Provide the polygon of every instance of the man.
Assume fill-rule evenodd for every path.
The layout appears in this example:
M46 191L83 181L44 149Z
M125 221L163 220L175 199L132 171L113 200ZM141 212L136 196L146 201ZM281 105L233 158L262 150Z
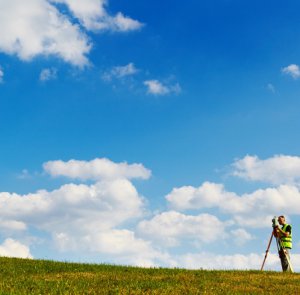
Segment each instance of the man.
M283 215L278 217L278 223L283 227L279 228L278 224L274 229L274 234L277 239L278 237L280 247L279 252L279 256L281 261L282 269L284 272L289 271L291 271L290 258L289 254L289 250L292 249L292 226L286 223L285 218Z

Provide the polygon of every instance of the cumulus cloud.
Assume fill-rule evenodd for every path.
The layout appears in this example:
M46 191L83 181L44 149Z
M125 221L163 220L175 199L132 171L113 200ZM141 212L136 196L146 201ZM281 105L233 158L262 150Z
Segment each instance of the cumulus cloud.
M126 31L135 30L141 28L142 24L137 21L125 16L120 12L115 16L110 16L105 7L108 1L96 0L77 1L75 0L14 0L8 1L4 0L0 0L0 25L2 29L0 41L0 51L9 55L16 55L22 60L29 61L38 56L54 56L62 59L66 62L76 66L83 67L89 64L88 55L92 47L91 42L87 34L89 30L101 30ZM74 17L78 19L82 25L76 24L73 18L68 15L61 12L61 8L58 4L64 4L69 8Z
M170 211L168 212L164 212L155 216L150 220L145 220L139 223L138 227L138 231L142 236L166 246L178 246L180 242L189 240L193 243L198 242L207 244L215 241L224 236L224 232L225 224L220 221L217 217L209 214L203 214L195 216L187 215L174 211Z
M71 160L67 162L59 161L49 161L43 165L45 171L51 175L56 177L59 176L63 176L71 178L85 180L89 179L93 180L106 179L122 178L131 179L135 178L148 179L151 175L151 171L147 169L141 164L127 164L126 162L120 163L115 163L105 158L100 159L99 158L89 161Z
M209 182L205 182L204 184L197 188L191 186L178 188L173 189L166 197L170 207L174 209L182 211L185 210L209 208L216 208L225 213L232 214L235 221L241 225L255 227L261 227L270 226L270 219L279 212L286 212L286 214L300 214L300 193L298 188L294 186L284 185L274 188L260 189L248 194L239 195L233 192L226 191L223 185Z
M14 0L10 1L0 0L0 25L2 29L0 41L0 51L10 55L16 55L23 60L28 61L39 55L47 56L52 55L56 56L71 64L78 66L83 66L87 64L88 60L86 56L89 53L91 46L86 35L80 29L77 25L71 23L69 19L58 11L55 7L45 0L30 0L26 1L18 0Z
M66 184L54 190L42 190L24 195L4 192L0 193L0 236L12 239L0 246L0 253L4 252L16 245L23 245L19 241L28 239L34 229L46 236L43 243L61 252L65 252L82 260L89 260L120 264L147 266L159 266L216 269L260 269L264 254L232 255L223 255L230 240L230 252L256 239L252 228L263 227L271 228L271 218L279 214L296 215L300 214L300 194L298 186L285 184L274 188L259 189L251 193L239 194L226 190L223 184L207 182L198 187L186 186L175 188L166 196L169 206L172 210L154 214L149 218L145 200L130 180L134 178L148 179L152 173L141 164L115 163L107 159L95 159L91 161L50 161L44 164L45 171L54 176L61 176L82 180L94 180L93 184ZM266 267L279 268L280 264L277 255L269 255ZM210 251L218 250L219 254L205 252L194 254L192 249L199 251L202 247L206 248L211 244L215 245ZM299 260L295 254L292 258L296 269L300 267ZM29 247L25 246L21 255L30 257ZM186 210L193 210L188 213L182 213ZM224 246L224 250L219 248Z
M0 256L10 257L25 258L33 258L28 247L25 245L24 245L18 241L14 240L9 238L10 239L6 239L0 246Z
M283 73L291 76L295 79L299 78L300 76L300 71L299 66L295 64L292 64L288 66L283 68L282 71Z
M65 4L69 8L71 12L75 17L79 19L80 23L88 30L97 31L102 30L125 31L130 31L140 29L143 25L142 23L129 17L123 15L123 13L119 12L114 16L108 14L105 6L107 5L108 1L104 0L85 0L84 2L75 0L50 0L51 2L56 3Z
M169 261L169 255L155 249L151 242L136 236L134 232L126 228L126 224L142 217L145 212L144 198L139 194L134 186L127 178L139 177L148 178L151 173L141 165L129 165L125 163L117 164L105 159L103 161L85 162L87 168L82 170L82 162L78 161L77 166L68 166L71 162L61 163L66 170L62 173L61 166L57 166L55 162L48 162L46 166L53 174L55 170L59 175L66 175L70 177L79 177L85 179L96 178L96 182L90 185L80 184L66 184L55 190L50 191L44 190L24 195L4 192L0 193L0 214L1 218L0 233L6 235L11 233L17 235L21 232L24 236L32 227L52 237L48 244L52 243L57 249L70 253L81 253L80 256L85 258L92 254L99 259L99 255L108 262L145 266L158 266ZM83 177L84 173L87 173L87 177Z
M84 185L66 184L58 189L49 192L44 190L32 194L24 195L5 193L0 193L0 207L1 221L0 232L5 235L9 230L16 232L34 228L49 234L52 238L52 243L61 251L77 253L88 253L86 257L92 253L99 255L103 254L109 262L149 266L154 266L156 260L165 260L165 256L153 248L151 243L135 236L134 232L121 228L124 223L141 217L144 212L144 204L143 197L139 195L134 186L126 179L100 181L92 185Z
M145 82L144 80L144 85L147 86L147 91L149 94L156 95L165 95L173 93L177 94L181 92L181 88L179 84L178 83L174 85L166 85L161 82L158 80L146 80Z
M168 201L171 208L178 210L183 210L207 208L211 208L219 205L222 200L227 199L234 199L238 197L235 194L226 192L222 184L217 184L208 182L204 182L200 187L196 188L192 186L185 186L178 188L174 188L166 197L167 201Z
M106 72L102 75L102 79L106 81L110 81L115 78L119 79L136 74L139 70L137 69L133 63L130 63L124 66L116 66L114 67L110 70Z
M57 69L53 68L45 68L47 69L43 69L40 74L39 79L39 80L44 82L46 81L53 80L57 78Z
M60 249L67 252L74 249L84 251L88 253L94 253L97 255L105 254L105 261L112 263L137 265L147 267L152 267L161 265L162 263L167 264L170 259L169 255L156 250L150 242L140 238L138 238L134 232L126 229L109 229L102 231L96 231L92 234L77 236L73 234L72 236L64 233L57 233L54 238L56 243Z
M271 158L264 160L259 159L257 156L252 156L247 155L243 159L239 159L234 162L232 166L234 167L233 175L250 181L259 181L269 183L276 185L283 184L294 184L299 183L300 179L300 157L295 156L277 155Z
M2 219L8 221L13 221L27 224L52 232L58 230L68 232L78 232L78 233L111 228L118 225L131 218L135 218L141 215L143 210L143 200L134 187L128 180L122 179L117 180L98 182L90 186L84 185L66 184L56 190L50 192L43 190L33 194L23 195L4 193L0 193L0 202L1 206L0 210Z

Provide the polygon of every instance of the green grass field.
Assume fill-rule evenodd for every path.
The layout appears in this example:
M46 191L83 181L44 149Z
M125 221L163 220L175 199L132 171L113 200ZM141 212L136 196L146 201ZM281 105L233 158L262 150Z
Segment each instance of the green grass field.
M86 264L65 263L52 261L6 258L0 258L0 294L284 294L300 294L300 274L289 274L277 272L242 271L210 271L198 270L194 271L181 269L147 268L139 268L119 266Z

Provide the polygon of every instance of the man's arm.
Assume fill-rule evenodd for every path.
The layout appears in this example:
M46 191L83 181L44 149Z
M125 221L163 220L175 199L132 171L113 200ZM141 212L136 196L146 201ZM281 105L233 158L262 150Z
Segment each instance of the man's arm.
M288 237L290 236L290 232L289 231L285 232L280 228L278 227L280 226L276 226L274 229L274 236L277 237L284 237L282 236Z
M282 236L289 237L290 236L290 232L286 231L288 232L285 232L280 229L279 229L281 237Z

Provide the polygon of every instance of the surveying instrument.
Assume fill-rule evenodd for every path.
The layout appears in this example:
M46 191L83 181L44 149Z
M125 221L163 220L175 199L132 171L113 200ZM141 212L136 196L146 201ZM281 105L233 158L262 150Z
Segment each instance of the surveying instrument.
M268 253L270 248L273 237L274 236L276 240L276 243L279 256L281 255L285 255L285 257L288 263L290 270L292 273L294 272L289 256L286 252L282 242L281 239L276 232L276 228L279 226L277 217L275 215L274 218L272 220L272 226L273 228L271 236L267 247L265 256L261 267L261 271L263 270Z

